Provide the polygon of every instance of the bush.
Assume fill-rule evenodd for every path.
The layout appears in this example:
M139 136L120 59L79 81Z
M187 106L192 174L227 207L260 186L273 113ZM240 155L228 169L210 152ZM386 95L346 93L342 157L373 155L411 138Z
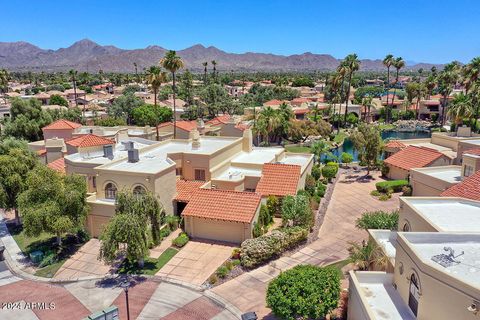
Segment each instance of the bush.
M167 215L169 216L166 216L165 221L168 225L170 230L172 230L172 231L177 229L179 225L179 217L171 215Z
M270 195L267 199L267 203L266 203L268 210L272 217L272 220L274 216L279 216L281 213L281 202L279 198L273 195Z
M402 189L402 196L412 196L412 192L413 193L412 187L408 186L404 186Z
M215 284L217 281L218 283L218 277L215 275L211 275L209 278L208 282L210 282L208 283L212 285Z
M44 256L42 260L39 264L38 267L41 268L48 266L56 262L56 255L55 253L50 251L51 252L47 252L45 256Z
M219 278L224 278L228 275L229 271L227 267L225 266L221 266L217 269L216 274Z
M341 155L341 162L345 164L348 164L352 162L353 160L353 156L351 154L343 152Z
M325 185L322 183L317 183L316 195L320 196L318 197L323 197L325 195L326 189L326 185Z
M232 260L231 261L231 262L233 266L234 267L235 267L241 264L241 261L238 259L234 259Z
M260 225L260 227L268 226L269 224L273 222L273 214L270 213L267 206L262 204L260 208L258 222Z
M334 178L336 176L338 169L337 167L329 165L325 165L322 169L322 176L327 179L328 179L329 183L333 177Z
M252 268L265 262L300 243L301 242L307 239L308 232L305 228L299 227L292 227L272 231L272 233L268 235L264 235L257 238L249 239L245 240L241 245L241 264L247 268Z
M262 225L259 223L254 223L254 226L252 231L254 239L255 238L257 238L264 234L263 233Z
M232 270L234 266L232 262L230 261L226 261L224 264L224 266L229 270L227 271L231 271Z
M311 174L315 180L316 180L320 179L321 175L321 169L319 165L317 164L312 167L312 169Z
M361 217L356 220L356 228L367 230L368 229L382 229L397 230L399 215L398 211L387 212L383 211L374 211L372 212L367 212L363 213Z
M381 196L383 194L377 190L374 190L370 192L370 195L377 197Z
M336 308L340 297L340 271L334 267L320 267L309 265L300 265L282 273L276 278L269 283L266 296L267 305L278 318L285 319L322 319L331 311Z
M170 236L171 230L168 225L166 226L160 230L160 236L162 239L167 237L169 234Z
M172 239L172 244L177 247L180 248L184 246L188 243L189 239L188 235L185 233L181 233L178 237L173 240Z
M315 192L316 182L315 178L311 175L307 175L305 181L305 191L307 191L311 196Z
M388 193L389 189L394 192L401 192L403 187L408 185L409 184L407 180L393 180L391 181L385 181L376 183L376 188L379 192Z
M240 258L241 250L238 248L234 248L236 249L233 249L231 256L232 259L238 259Z
M390 199L391 199L391 193L389 193L385 194L379 195L381 196L377 199L381 201L386 201Z
M82 228L77 231L77 239L79 243L84 243L88 242L91 238L89 233L86 230Z
M386 177L388 175L390 168L382 162L380 166L381 170L382 176Z
M310 207L309 198L301 195L294 196L285 196L283 200L282 207L282 222L283 226L291 225L292 226L301 226L306 228L310 228L312 224L312 219L313 213Z

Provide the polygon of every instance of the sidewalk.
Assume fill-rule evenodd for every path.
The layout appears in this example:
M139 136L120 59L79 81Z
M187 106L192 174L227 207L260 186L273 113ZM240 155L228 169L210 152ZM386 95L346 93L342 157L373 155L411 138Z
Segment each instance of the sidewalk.
M180 232L181 234L181 230L179 227L178 229L169 234L166 238L165 237L162 241L158 246L151 249L149 254L150 258L152 258L156 259L167 249L172 246L172 240L179 236Z

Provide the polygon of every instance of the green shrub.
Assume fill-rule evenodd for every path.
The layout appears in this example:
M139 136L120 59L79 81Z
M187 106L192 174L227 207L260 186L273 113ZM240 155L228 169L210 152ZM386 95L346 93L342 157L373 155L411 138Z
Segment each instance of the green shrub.
M386 177L388 175L390 168L382 162L382 164L380 165L382 176Z
M234 248L236 249L233 249L231 256L232 259L238 259L240 258L241 250L238 248Z
M168 237L166 236L170 235L171 231L170 227L168 225L166 226L160 230L160 236L162 239Z
M283 226L291 225L294 226L301 226L307 228L311 227L313 213L310 206L309 198L301 195L294 196L285 196L282 202L282 222Z
M168 225L170 230L176 230L178 228L179 224L179 217L171 215L168 215L165 219L165 221Z
M77 238L79 243L84 243L88 242L91 238L90 234L84 229L82 228L77 231Z
M338 168L334 166L330 165L325 165L322 169L322 176L327 179L330 183L331 179L335 177L338 171Z
M264 234L263 233L262 225L259 223L254 223L254 226L252 231L254 239L255 238L257 238Z
M261 236L257 238L248 239L243 242L241 246L241 264L247 268L252 268L267 261L307 239L308 231L307 229L300 227L292 227L272 231L271 234Z
M318 197L323 197L325 195L326 189L326 185L325 185L322 183L317 183L316 195L320 196Z
M234 259L232 260L231 261L231 262L233 266L234 267L235 267L241 264L241 263L240 259Z
M268 210L272 217L272 220L274 216L279 216L281 213L281 202L279 198L273 195L270 195L267 199L267 203L266 203Z
M224 278L228 275L229 271L227 267L225 266L221 266L217 269L216 274L219 278Z
M232 270L234 266L232 262L228 260L228 261L225 262L224 265L228 270L229 271L231 271Z
M367 230L368 229L382 229L397 230L399 215L398 211L387 212L385 211L373 211L371 212L367 212L363 213L361 217L356 220L356 228Z
M370 195L377 197L382 195L382 193L377 190L374 190L370 192Z
M172 244L177 247L180 248L184 246L188 243L189 239L188 235L185 233L181 233L178 237L172 240Z
M270 213L267 206L262 204L260 208L258 222L260 225L260 227L267 226L271 223L273 222L273 214Z
M378 200L382 201L386 201L390 199L391 199L391 193L386 193L388 194L383 194L379 196Z
M267 305L278 318L283 319L322 319L331 311L336 308L340 297L340 273L338 269L334 267L320 267L309 265L300 265L282 273L276 278L269 283L266 297Z
M341 162L345 164L349 164L350 163L353 161L353 158L352 154L351 154L344 152L341 155Z
M379 192L388 193L389 189L390 189L394 192L401 192L403 187L409 185L408 181L406 180L393 180L389 181L384 181L376 183L376 188Z
M218 283L218 277L215 275L211 275L209 278L208 282L210 282L208 283L212 285L215 284L217 281Z
M311 175L307 175L305 181L305 189L310 195L314 195L313 194L315 190L316 182L315 178Z
M42 260L39 264L38 267L41 268L48 266L56 262L56 255L54 252L48 251L50 252L46 252L46 253Z
M319 165L317 164L313 166L312 169L311 173L312 177L316 180L320 179L321 175L321 169Z

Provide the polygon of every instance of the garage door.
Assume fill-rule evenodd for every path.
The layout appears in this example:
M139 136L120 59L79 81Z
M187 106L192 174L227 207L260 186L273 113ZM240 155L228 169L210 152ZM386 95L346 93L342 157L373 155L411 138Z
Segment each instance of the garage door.
M89 216L90 222L90 232L91 236L96 238L100 237L101 234L104 228L108 223L110 219L110 218L102 216L98 216L93 215Z
M192 223L191 230L187 230L188 233L194 237L212 240L228 242L239 244L243 241L244 229L244 224L240 223L225 222L221 221L207 219L197 218L193 218Z

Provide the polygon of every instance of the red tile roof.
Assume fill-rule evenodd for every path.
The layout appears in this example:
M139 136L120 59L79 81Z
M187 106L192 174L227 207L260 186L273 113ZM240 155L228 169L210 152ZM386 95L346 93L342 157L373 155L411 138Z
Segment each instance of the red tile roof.
M36 151L37 155L42 156L46 154L47 152L45 148L41 149Z
M311 101L311 100L307 98L300 97L298 98L293 98L295 99L291 100L291 104L298 104L307 103Z
M249 128L249 125L244 123L239 123L234 127L236 128L243 131Z
M309 112L309 109L307 108L303 108L301 109L293 109L294 114L305 114Z
M390 148L395 148L402 149L406 148L406 145L403 143L397 140L390 140L385 146L385 147Z
M463 154L463 155L467 154L471 155L480 156L480 149L478 148L474 149L472 149L464 151Z
M228 115L225 115L219 116L208 121L207 124L214 126L226 123L227 122L230 120L231 116L227 114Z
M88 135L83 135L76 138L71 139L66 142L66 144L76 147L89 147L106 145L115 144L115 141L92 134L86 134Z
M176 121L176 127L185 131L192 131L192 130L197 128L197 122L194 120L190 121ZM171 125L173 128L173 122L164 122L166 123L159 124L158 127L159 128L165 127Z
M66 173L65 164L64 158L60 158L46 165L48 166L48 167L61 173Z
M270 100L264 103L265 106L273 106L280 105L285 101L274 99L272 100Z
M42 130L69 130L81 127L83 125L73 122L64 119L60 119L42 128Z
M261 201L261 197L258 193L208 189L199 189L191 198L187 205L182 213L183 216L188 216L227 221L246 223L251 223L254 218Z
M194 193L198 191L201 186L206 183L203 181L193 181L181 180L177 180L176 185L177 194L174 200L182 202L189 202Z
M278 196L294 195L297 193L298 183L301 173L301 167L297 165L283 164L265 163L262 170L262 175L255 191L259 193L263 196L273 195Z
M406 170L409 170L413 168L419 168L427 166L444 155L436 150L424 147L412 146L408 146L407 148L403 149L384 160L384 163Z
M470 176L466 178L462 182L451 187L441 193L441 196L446 197L461 197L480 201L480 171L477 172Z

